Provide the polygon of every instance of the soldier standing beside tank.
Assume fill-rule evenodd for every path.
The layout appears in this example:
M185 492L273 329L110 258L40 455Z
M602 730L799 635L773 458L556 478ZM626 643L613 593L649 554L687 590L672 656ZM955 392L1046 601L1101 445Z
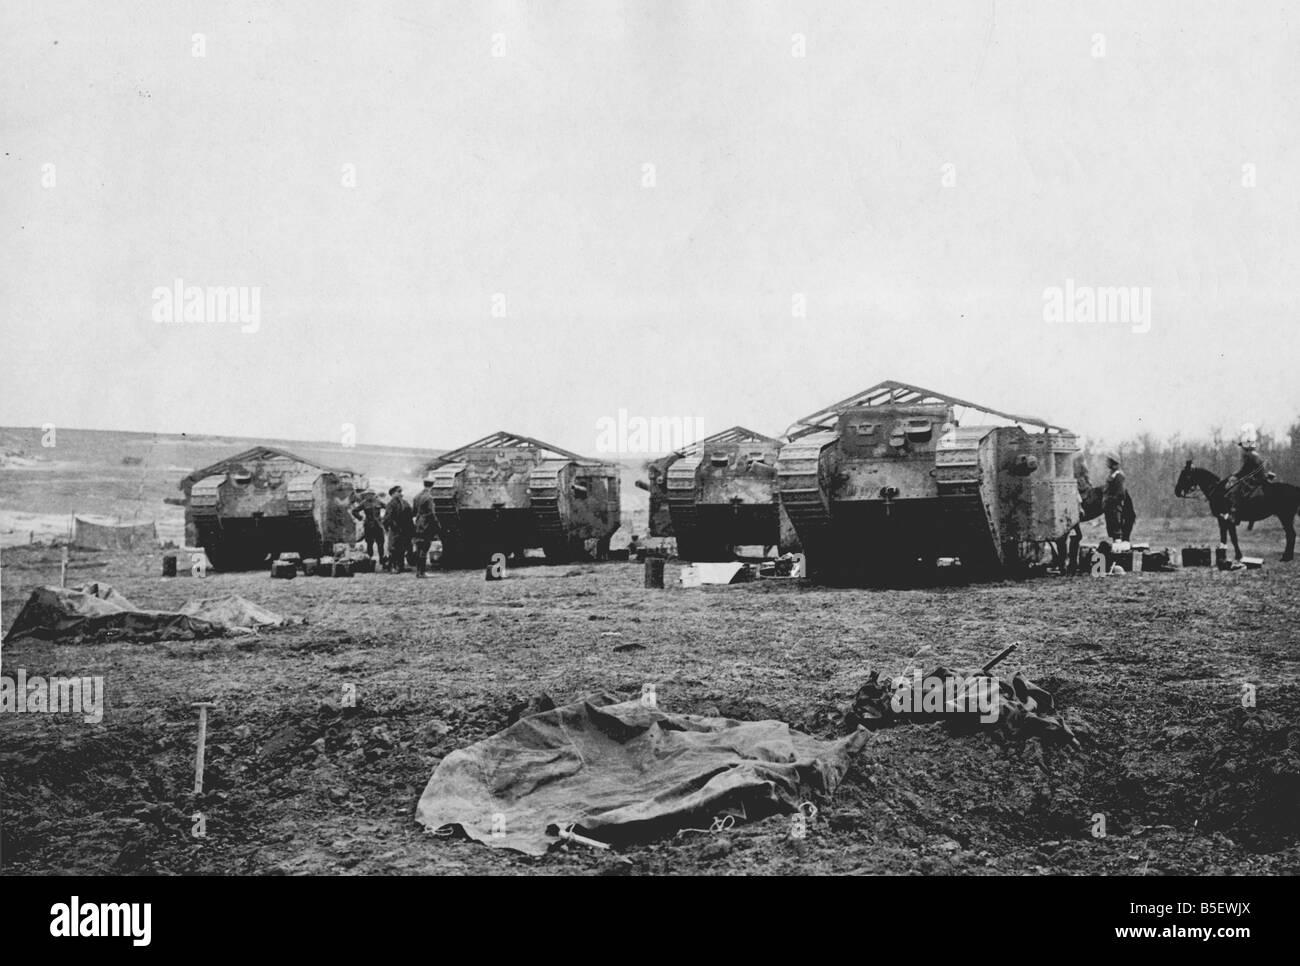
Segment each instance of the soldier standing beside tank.
M426 478L423 482L423 490L415 498L412 505L414 520L414 541L416 556L416 578L425 578L430 544L437 534L434 499L432 492L433 481Z
M357 503L352 510L352 516L363 523L363 537L366 547L366 554L374 559L378 565L386 566L384 530L382 522L383 506L377 494L368 489L359 495Z
M404 500L401 486L393 486L389 491L389 501L383 517L384 528L388 538L388 561L385 572L405 573L407 567L407 559L410 549L410 542L413 525L413 514L411 505Z
M1106 458L1108 474L1103 493L1103 508L1108 538L1114 541L1127 539L1124 512L1126 501L1126 487L1124 474L1120 467L1120 460L1115 453L1107 453Z

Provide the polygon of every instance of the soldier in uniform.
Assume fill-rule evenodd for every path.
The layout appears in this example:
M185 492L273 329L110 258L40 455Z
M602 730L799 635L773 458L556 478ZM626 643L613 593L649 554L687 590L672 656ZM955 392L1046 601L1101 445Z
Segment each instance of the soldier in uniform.
M426 575L426 569L431 543L437 534L435 507L432 491L433 481L426 478L423 482L423 490L415 498L412 505L414 520L414 540L416 555L416 576L423 579Z
M366 546L366 555L375 559L379 565L386 566L385 543L382 516L384 508L377 494L368 489L360 493L351 512L353 517L363 523L363 536Z
M1242 505L1257 493L1262 485L1269 480L1265 460L1257 453L1258 441L1257 433L1252 423L1243 425L1238 444L1242 451L1242 465L1227 481L1226 492L1231 507L1230 514L1234 526L1239 520L1239 512Z
M1126 498L1127 494L1124 474L1120 467L1120 460L1115 453L1107 453L1106 458L1108 473L1103 490L1103 508L1108 538L1114 541L1127 539L1125 514Z
M405 573L410 546L410 542L413 525L413 515L411 505L404 500L401 487L395 485L389 489L389 501L383 517L384 528L387 532L388 540L388 564L384 570L399 573Z

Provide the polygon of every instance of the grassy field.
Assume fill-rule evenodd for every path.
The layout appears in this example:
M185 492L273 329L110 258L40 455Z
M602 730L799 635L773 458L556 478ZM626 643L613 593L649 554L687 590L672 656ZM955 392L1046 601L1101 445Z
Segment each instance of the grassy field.
M272 581L262 572L161 580L161 557L74 553L71 581L106 580L140 606L172 608L189 598L234 593L309 623L240 640L64 646L27 640L4 646L4 673L104 675L108 708L97 726L70 715L7 715L0 732L0 857L7 872L274 873L804 873L1294 873L1300 870L1300 701L1296 648L1300 614L1300 564L1280 564L1281 533L1275 522L1243 535L1245 549L1269 560L1260 571L1221 573L1204 570L1108 578L1056 578L913 590L834 590L770 583L682 590L669 563L667 590L646 590L637 564L521 567L496 584L473 572ZM634 695L652 681L666 710L784 720L815 735L836 735L836 716L872 670L898 671L926 644L937 663L971 667L1012 641L1022 645L1009 666L1047 687L1083 734L1080 750L947 734L940 726L901 726L873 734L837 794L797 842L779 817L716 835L687 833L615 855L565 848L537 860L424 833L412 818L417 798L442 756L501 729L542 693L559 703L601 690ZM3 552L3 619L7 628L32 586L59 580L56 550L20 547ZM199 802L191 794L195 729L191 701L217 701L209 731L207 791ZM1206 543L1216 530L1208 520L1149 526L1138 534L1158 547ZM345 684L356 686L357 707L339 707ZM207 837L191 836L195 811L205 815ZM1245 683L1256 686L1256 708L1241 706Z

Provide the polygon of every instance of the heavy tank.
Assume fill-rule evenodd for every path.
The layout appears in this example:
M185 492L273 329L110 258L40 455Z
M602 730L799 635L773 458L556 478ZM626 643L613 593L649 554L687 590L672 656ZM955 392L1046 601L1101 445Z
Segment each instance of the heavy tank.
M590 459L530 438L500 431L436 458L427 465L424 478L432 481L436 523L446 566L479 565L496 551L519 556L528 548L542 548L550 562L564 562L587 557L602 559L608 555L610 538L620 525L620 477L617 465Z
M896 574L907 567L931 567L941 558L958 558L967 575L1021 571L1041 562L1048 548L1080 521L1079 504L1072 463L1079 448L1076 435L1034 417L1017 416L900 382L887 381L795 422L778 457L777 480L783 505L801 539L811 575L829 581Z
M212 566L218 570L252 569L262 565L268 556L291 551L308 558L332 552L335 543L353 543L356 539L356 522L350 512L350 501L356 488L365 486L364 478L350 470L326 467L283 450L267 447L256 447L189 474L179 485L184 494L186 538L189 545L203 547Z
M651 536L675 536L678 556L685 560L708 561L733 559L735 546L757 546L790 549L796 537L781 509L776 483L776 464L782 441L736 426L698 441L648 465Z

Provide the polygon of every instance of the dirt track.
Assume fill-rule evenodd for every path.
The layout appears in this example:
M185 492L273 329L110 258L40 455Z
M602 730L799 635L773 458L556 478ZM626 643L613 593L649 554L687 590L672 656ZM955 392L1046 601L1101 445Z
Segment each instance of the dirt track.
M170 608L194 597L234 593L310 623L237 640L62 646L24 640L4 648L4 673L104 675L107 698L103 723L91 726L72 715L5 715L0 730L0 808L5 872L309 873L630 872L1294 873L1300 870L1300 697L1295 647L1300 619L1300 564L1279 565L1280 533L1274 526L1244 536L1244 548L1269 560L1263 571L1040 580L929 590L824 590L766 583L726 589L645 591L637 564L524 567L491 584L479 572L276 581L261 573L161 580L160 558L77 554L69 583L106 580L140 606ZM501 729L539 693L561 702L604 689L633 696L651 681L665 709L745 718L777 717L814 734L835 734L831 712L846 705L871 669L899 670L922 644L944 665L972 666L1014 640L1023 646L1011 664L1053 692L1069 718L1090 732L1079 752L948 735L937 725L877 732L802 842L789 839L787 822L774 818L718 836L689 833L614 856L561 848L539 861L425 833L412 818L417 798L442 755ZM4 551L3 622L7 628L32 586L59 580L55 551ZM218 702L210 723L206 796L196 807L191 794L196 700ZM1174 546L1206 537L1208 523L1160 536ZM1243 682L1257 685L1257 708L1242 709ZM206 815L206 839L190 836L195 809ZM345 683L356 686L357 708L339 707ZM1106 837L1091 835L1098 812L1106 817Z

